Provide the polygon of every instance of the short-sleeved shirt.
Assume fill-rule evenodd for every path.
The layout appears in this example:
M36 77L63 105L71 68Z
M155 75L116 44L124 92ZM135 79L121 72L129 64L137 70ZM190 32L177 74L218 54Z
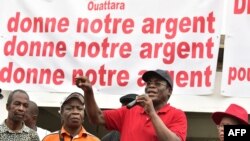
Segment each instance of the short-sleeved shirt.
M8 127L5 123L4 121L0 126L0 141L39 141L39 138L36 132L36 131L33 130L23 124L22 130L21 128L19 131L13 131L10 129Z
M136 106L128 110L125 106L118 109L112 110L107 110L103 111L106 125L105 125L107 129L112 130L116 130L120 131L120 140L123 141L158 141L158 139L154 128L150 118L145 112L143 108L139 106ZM181 140L181 141L185 141L186 140L187 128L187 121L185 113L181 110L173 107L169 105L171 104L167 104L157 111L158 116L159 116L164 123L166 127L176 134Z
M45 129L38 127L37 126L37 131L36 131L41 141L46 135L47 135L51 133L51 132Z
M57 131L50 134L44 137L42 141L60 141L59 133L64 140L65 141L100 141L97 137L89 133L82 127L82 128L78 134L79 135L77 135L73 137L66 131L64 127L62 127L60 131Z

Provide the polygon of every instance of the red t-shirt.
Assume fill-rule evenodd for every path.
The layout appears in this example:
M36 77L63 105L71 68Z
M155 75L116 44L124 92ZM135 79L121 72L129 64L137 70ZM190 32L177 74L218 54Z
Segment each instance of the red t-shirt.
M114 110L107 110L103 111L106 124L106 128L110 130L116 130L120 131L121 134L120 139L122 141L158 141L155 130L149 117L146 113L145 113L143 108L139 106L136 106L130 109L127 109L124 105L124 107ZM158 116L160 117L167 127L179 137L180 137L181 141L185 141L186 140L187 128L187 121L186 116L184 112L171 106L167 104L161 108L161 109L157 111Z

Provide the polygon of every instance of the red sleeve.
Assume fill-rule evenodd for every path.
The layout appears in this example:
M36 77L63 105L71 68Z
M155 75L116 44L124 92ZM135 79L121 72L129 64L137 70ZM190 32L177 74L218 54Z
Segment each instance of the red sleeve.
M109 130L116 130L120 131L120 130L122 126L125 113L127 109L125 106L123 107L122 107L118 109L111 110L107 110L103 111L105 122L105 127Z
M181 141L185 141L186 140L187 132L187 120L186 116L184 112L178 109L174 110L174 115L172 121L170 125L167 125L169 129L175 133L179 138L180 136Z

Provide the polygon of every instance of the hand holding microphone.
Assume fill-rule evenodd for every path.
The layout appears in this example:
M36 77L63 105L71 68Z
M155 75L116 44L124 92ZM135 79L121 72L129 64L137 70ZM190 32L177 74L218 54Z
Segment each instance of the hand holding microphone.
M126 105L127 108L130 109L137 105L138 104L140 103L138 101L137 103L137 98L140 97L148 97L148 95L144 94L140 95L138 95L135 99Z

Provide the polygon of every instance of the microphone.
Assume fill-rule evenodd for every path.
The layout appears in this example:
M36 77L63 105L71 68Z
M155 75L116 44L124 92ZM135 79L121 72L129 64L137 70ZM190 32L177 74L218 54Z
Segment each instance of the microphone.
M129 109L130 109L136 105L137 105L136 99L132 101L125 106Z
M2 99L4 97L1 92L2 92L2 89L0 87L0 99Z

